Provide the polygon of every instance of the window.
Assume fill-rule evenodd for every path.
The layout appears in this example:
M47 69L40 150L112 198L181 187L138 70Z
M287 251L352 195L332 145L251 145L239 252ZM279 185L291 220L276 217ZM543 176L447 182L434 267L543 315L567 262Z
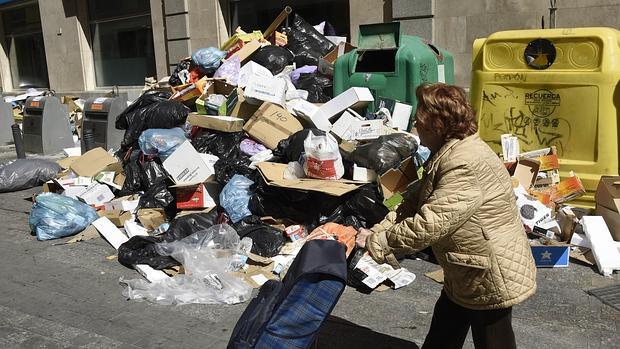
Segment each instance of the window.
M13 85L14 89L22 89L34 87L49 87L48 73L38 4L28 6L9 10L2 12L2 17Z
M142 85L145 77L156 75L154 50L149 0L89 0L89 15L96 80L97 86L111 86L115 85L128 86L135 86Z

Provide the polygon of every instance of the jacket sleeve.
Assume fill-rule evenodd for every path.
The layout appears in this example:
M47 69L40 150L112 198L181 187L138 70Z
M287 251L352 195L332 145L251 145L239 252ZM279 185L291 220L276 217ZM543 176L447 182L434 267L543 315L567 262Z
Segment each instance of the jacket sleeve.
M431 195L420 207L417 213L411 212L411 215L402 219L397 219L397 212L390 212L383 221L377 224L371 229L373 233L367 239L366 248L372 257L378 262L387 262L393 265L397 265L395 255L404 255L413 253L431 245L439 240L452 234L474 214L482 204L482 194L476 174L465 164L459 164L437 174L438 180Z

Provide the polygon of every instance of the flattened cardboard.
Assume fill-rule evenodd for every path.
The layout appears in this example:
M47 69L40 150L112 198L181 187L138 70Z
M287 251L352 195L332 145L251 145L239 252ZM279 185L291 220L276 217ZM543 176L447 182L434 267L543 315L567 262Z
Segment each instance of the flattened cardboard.
M215 130L225 132L238 132L243 130L244 120L240 118L227 116L203 115L196 113L190 113L187 118L187 122L195 126L198 126L207 129Z
M56 161L61 168L65 169L69 169L74 162L80 158L80 156L69 156L69 157L61 159Z
M115 196L107 185L96 182L85 188L87 189L78 195L76 195L79 200L84 202L89 205L93 205L98 206L102 205L114 199Z
M401 162L398 168L389 170L379 177L378 182L381 187L384 197L387 200L393 196L404 192L408 186L410 184L418 180L417 170L415 165L413 159L410 157Z
M303 129L301 123L287 111L279 106L268 102L262 104L256 112L246 123L243 128L250 136L264 145L268 148L273 150L277 148L277 144L282 140L287 138L291 135Z
M288 180L284 179L283 174L288 165L284 164L266 162L256 164L258 169L268 185L273 186L308 191L315 191L325 193L334 196L341 196L360 187L363 183L345 180L328 180L306 179Z
M98 147L87 152L72 163L69 168L77 175L80 176L92 177L102 171L106 170L107 167L117 162L117 160L102 148Z

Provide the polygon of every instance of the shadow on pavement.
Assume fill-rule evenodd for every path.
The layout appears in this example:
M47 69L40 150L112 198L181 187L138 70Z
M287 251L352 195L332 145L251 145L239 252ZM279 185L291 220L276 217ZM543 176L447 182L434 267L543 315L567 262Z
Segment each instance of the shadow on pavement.
M349 321L334 316L330 316L325 322L321 329L313 346L310 347L313 349L338 349L343 348L366 349L420 349L415 343L395 337L376 332L366 327L363 327Z

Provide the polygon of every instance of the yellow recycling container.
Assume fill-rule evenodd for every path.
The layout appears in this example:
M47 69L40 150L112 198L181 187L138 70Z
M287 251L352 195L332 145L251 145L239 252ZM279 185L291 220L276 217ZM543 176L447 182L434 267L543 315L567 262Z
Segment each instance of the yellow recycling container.
M619 165L618 124L620 105L620 31L610 28L569 28L563 29L521 30L497 32L484 39L475 40L473 47L472 83L470 93L471 102L478 114L479 134L496 152L501 152L500 134L510 133L518 136L522 152L556 146L560 160L561 170L560 174L564 179L572 169L581 179L588 193L576 203L591 206L594 201L593 195L601 175L619 175Z

